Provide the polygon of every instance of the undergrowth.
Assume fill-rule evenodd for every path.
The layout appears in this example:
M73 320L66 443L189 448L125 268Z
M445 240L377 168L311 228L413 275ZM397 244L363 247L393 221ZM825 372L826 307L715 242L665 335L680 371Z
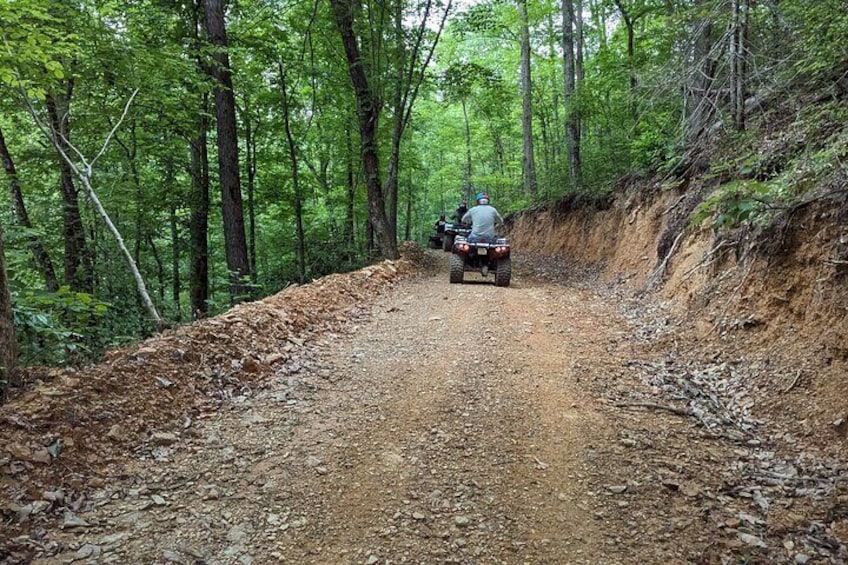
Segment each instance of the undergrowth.
M695 209L690 219L693 227L701 227L708 222L711 228L721 231L741 226L763 229L769 225L784 211L832 187L834 175L848 181L848 105L842 101L833 100L825 103L802 106L788 127L770 131L767 117L747 132L728 136L713 158L714 164L703 180L721 179L720 184Z

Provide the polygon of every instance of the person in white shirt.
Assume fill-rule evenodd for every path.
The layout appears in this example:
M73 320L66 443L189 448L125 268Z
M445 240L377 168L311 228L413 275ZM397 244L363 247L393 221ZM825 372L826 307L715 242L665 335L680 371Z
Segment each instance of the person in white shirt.
M496 224L503 224L504 222L502 217L494 207L490 205L490 201L487 193L480 192L476 196L477 205L468 210L461 219L462 223L470 223L472 227L471 232L468 237L468 242L480 242L493 243L496 237L495 228Z

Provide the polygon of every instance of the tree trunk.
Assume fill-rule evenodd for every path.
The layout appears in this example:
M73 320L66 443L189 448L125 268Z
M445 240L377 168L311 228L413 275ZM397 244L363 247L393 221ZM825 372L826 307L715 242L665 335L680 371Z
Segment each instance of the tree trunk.
M471 137L469 120L467 110L467 106L464 96L461 100L461 104L464 120L464 125L466 152L466 158L464 190L464 200L470 200L473 193L473 184L472 179L473 173L471 147Z
M6 143L2 130L0 128L0 156L9 181L9 190L15 219L18 224L28 230L27 238L29 243L30 250L44 278L46 288L52 292L57 291L59 287L52 261L40 238L33 233L34 229L29 217L24 201L15 165Z
M157 248L152 234L148 231L146 238L156 265L157 267L157 295L160 302L164 302L165 290L166 285L165 276L165 270L164 265Z
M93 280L92 263L88 253L84 228L80 212L78 191L74 183L73 171L68 163L60 155L59 159L60 175L60 186L63 198L64 254L64 280L73 290L90 293L93 289ZM73 89L73 82L69 82L65 95L54 96L48 95L45 101L49 116L54 144L67 154L71 151L69 145L70 136L69 115L70 100Z
M380 246L380 253L385 258L396 259L398 255L396 239L393 227L388 220L381 185L377 134L381 107L379 99L370 88L353 26L353 8L351 0L331 0L332 14L341 36L347 59L349 73L352 81L356 99L361 143L361 155L368 196L369 219Z
M407 218L406 217L405 241L412 241L412 232L411 227L413 219L413 184L411 174L407 182L407 200L406 212Z
M368 257L373 258L376 247L375 242L375 236L374 229L369 216L369 218L366 222L366 252Z
M248 293L249 289L247 282L250 273L249 268L240 182L237 125L234 93L227 51L228 45L225 25L223 0L205 0L206 29L209 40L215 48L214 60L210 68L211 75L215 82L214 86L217 129L218 165L226 257L231 283L230 289L231 299L236 300Z
M585 78L584 63L584 42L583 7L583 0L576 0L575 29L576 38L575 45L575 90L579 90ZM575 107L573 117L578 149L578 158L581 162L580 167L581 170L579 175L582 183L582 159L580 156L580 146L582 143L582 115L579 107Z
M178 322L182 320L181 301L181 282L180 269L181 247L178 228L177 208L177 204L172 204L170 210L170 229L172 253L171 275L172 289L172 299L174 303L175 313L175 317Z
M209 129L209 121L207 117L209 110L208 95L204 92L199 97L199 111L197 115L196 136L190 144L191 163L190 167L192 182L188 199L190 212L189 229L189 243L190 265L189 274L190 318L196 320L205 317L208 312L209 288L208 236L209 192L209 171L207 134ZM193 29L196 63L200 72L211 74L199 54L202 44L200 39L202 24L202 0L195 0Z
M290 110L285 73L281 62L278 62L278 68L283 106L284 126L289 152L294 194L294 207L296 226L296 254L299 283L304 283L306 278L305 243L305 238L303 224L303 202L299 179L299 170L296 144L292 133L290 119Z
M404 103L404 95L407 53L406 49L403 24L403 8L405 3L397 1L394 8L395 26L395 78L393 88L393 116L391 144L385 194L386 198L388 220L394 226L394 230L397 235L398 218L399 176L401 143L403 134L405 112Z
M255 134L249 109L249 100L246 96L245 103L245 140L247 152L247 197L248 219L247 233L248 253L248 259L252 282L256 285L258 278L256 247L256 224L255 201L255 181L257 169L256 158L256 143Z
M209 288L208 234L209 194L209 182L207 132L208 120L205 116L208 106L207 95L204 93L198 128L198 136L191 144L191 166L192 188L189 199L190 211L189 229L190 233L190 300L191 316L194 320L205 317L208 312Z
M546 189L545 194L552 183L551 175L553 156L553 146L555 145L551 140L549 133L549 117L545 111L540 117L539 121L541 138L543 151L543 163L545 174L545 184Z
M580 148L579 115L575 106L576 84L576 65L574 36L575 20L575 14L573 0L562 0L563 24L564 81L564 94L566 125L566 145L572 190L580 191L582 183L582 168Z
M730 75L730 100L733 128L737 131L742 131L746 128L745 119L745 97L746 65L746 43L748 24L748 15L747 2L743 0L731 0L731 8L732 12L730 38L730 63L729 67Z
M577 87L584 81L584 34L583 11L583 0L575 0L575 32L576 36L575 49L575 56L576 60L575 69L576 78L575 82Z
M490 128L491 130L493 146L493 152L495 163L495 169L496 173L502 176L506 176L505 160L506 158L504 145L500 129L497 125L493 124Z
M345 130L346 144L346 209L344 229L344 238L351 262L355 257L355 250L356 246L355 235L355 193L356 187L354 165L354 157L352 139L352 134L350 128L346 126Z
M630 85L629 108L634 125L638 122L638 117L636 103L636 97L637 79L635 71L635 32L634 28L637 17L621 3L621 0L613 0L620 13L624 22L627 33L627 46L628 64L630 79Z
M559 125L561 124L559 112L560 111L559 84L560 84L558 74L556 70L557 64L557 52L556 45L558 42L552 11L548 16L548 40L549 62L551 70L552 84L551 83L552 97L551 103L552 111L552 123L548 125L556 132L560 132ZM552 178L552 168L554 164L559 162L561 156L562 134L552 134L550 138L550 152L551 158L550 163L546 165L548 183L549 185Z
M690 150L697 148L715 113L716 102L714 88L715 77L718 64L713 38L713 21L708 13L704 19L696 23L697 27L693 34L693 41L692 54L689 66L689 83L685 93L686 97L684 106L687 110L685 141ZM704 4L707 0L699 0L698 5ZM683 164L688 167L690 163Z
M527 0L518 0L521 23L521 65L522 117L523 145L523 163L522 174L525 193L532 194L537 193L537 186L532 119L532 93L530 36L529 31L529 18L527 8Z
M5 264L5 255L2 223L0 226L0 396L5 396L6 388L4 382L17 387L20 383L17 377L17 351L16 334L13 319L11 298Z

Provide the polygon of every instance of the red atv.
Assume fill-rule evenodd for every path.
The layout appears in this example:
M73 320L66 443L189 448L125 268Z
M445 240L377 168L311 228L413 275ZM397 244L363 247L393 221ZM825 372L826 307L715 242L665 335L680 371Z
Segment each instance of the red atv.
M465 271L480 272L485 278L490 271L494 272L494 285L504 287L509 287L511 275L510 246L506 238L498 238L491 242L478 241L470 242L467 237L457 236L453 244L450 266L450 283L462 283Z

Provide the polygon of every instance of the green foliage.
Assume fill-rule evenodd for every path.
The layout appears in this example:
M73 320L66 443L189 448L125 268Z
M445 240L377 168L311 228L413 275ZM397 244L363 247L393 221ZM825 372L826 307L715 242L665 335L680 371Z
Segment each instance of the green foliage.
M24 108L22 94L30 98L43 122L47 114L38 100L49 94L68 105L70 140L83 155L96 155L133 89L141 89L124 122L94 168L98 191L138 264L161 312L187 314L192 181L190 147L199 138L202 116L207 118L211 205L208 235L212 314L230 307L216 167L216 144L211 105L200 105L212 88L205 69L212 51L203 43L194 3L156 0L117 1L6 0L0 3L0 118L34 228L26 231L3 217L8 228L7 257L26 362L65 362L90 356L106 344L148 335L152 330L139 305L134 284L101 222L83 202L81 213L93 269L93 295L37 292L44 282L29 249L30 237L39 237L60 272L65 248L58 160ZM727 47L718 38L730 21L726 3L653 0L627 0L620 3L636 20L633 57L619 6L610 0L585 3L584 74L567 106L564 100L560 2L528 0L538 195L527 195L522 188L521 91L519 81L519 15L514 1L484 0L452 16L433 58L404 136L400 160L399 232L424 242L437 216L452 213L466 189L466 140L470 141L472 187L488 191L503 214L574 190L565 149L565 121L570 115L581 117L582 195L607 195L623 173L645 175L658 170L673 176L688 148L684 126L693 109L685 85L693 78L696 34L708 19L713 24L717 53ZM252 198L256 254L255 296L275 292L297 280L294 187L285 133L280 74L284 73L302 192L307 279L360 266L367 260L367 206L361 171L354 99L341 42L328 10L314 4L242 0L228 3L227 22L239 127L243 196ZM753 122L747 134L721 135L709 174L721 179L743 176L748 180L725 184L697 209L693 221L720 229L762 222L844 168L848 113L840 80L848 60L848 15L841 0L751 3L748 97L770 92L781 100L806 87L828 86L833 101L800 105L764 143ZM366 66L384 110L379 127L380 157L385 165L395 117L394 84L413 55L423 59L427 49L415 49L413 23L422 13L424 3L401 4L402 30L394 29L394 3L361 5L368 17L356 18ZM717 57L715 92L726 92L728 75L726 56ZM715 121L726 120L727 102L717 99ZM11 209L6 190L0 191L0 214ZM346 227L349 208L353 216L353 234Z
M733 181L722 186L700 204L693 213L691 220L692 224L699 227L707 220L711 220L710 227L717 230L725 230L743 224L765 224L769 217L768 212L775 199L774 188L773 184L754 181Z
M92 360L106 344L103 336L94 331L108 310L108 305L87 294L75 292L63 286L55 293L40 291L21 291L13 293L13 315L19 338L21 358L24 363L55 364L79 363Z
M822 0L815 2L797 1L782 2L780 8L786 28L777 32L790 30L796 40L791 45L794 70L822 78L831 78L837 69L843 69L848 60L848 46L845 41L848 31L848 11L843 0Z
M62 17L64 10L55 2L48 0L6 0L0 4L0 87L9 87L14 90L22 89L29 97L41 98L51 85L65 78L66 72L63 60L78 54L76 43L78 36L62 30Z

